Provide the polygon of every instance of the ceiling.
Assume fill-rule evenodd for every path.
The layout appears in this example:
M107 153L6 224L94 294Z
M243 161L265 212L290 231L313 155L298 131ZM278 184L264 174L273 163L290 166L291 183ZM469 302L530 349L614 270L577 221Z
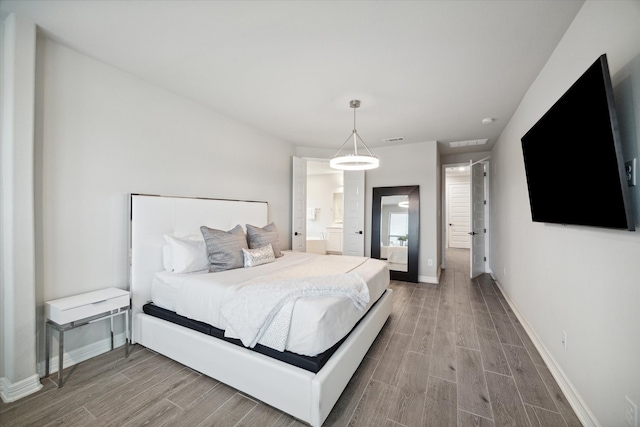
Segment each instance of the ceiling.
M1 1L0 6L1 19L12 11L38 24L41 33L69 47L283 140L301 146L337 149L350 134L353 127L353 112L348 101L358 98L363 103L357 111L357 130L369 147L438 140L442 154L487 150L492 146L580 8L583 0L411 1L93 1ZM451 148L446 142L488 139L488 144ZM389 143L382 140L402 136L405 141ZM483 118L495 118L492 124L480 124Z

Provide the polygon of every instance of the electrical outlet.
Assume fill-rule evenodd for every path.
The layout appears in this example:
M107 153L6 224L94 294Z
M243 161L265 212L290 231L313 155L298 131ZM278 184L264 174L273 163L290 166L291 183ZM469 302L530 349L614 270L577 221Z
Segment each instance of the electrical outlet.
M433 266L433 261L432 259L428 259L428 266Z
M627 396L625 396L625 421L627 426L632 427L638 427L638 413L636 404Z
M567 350L568 346L567 337L567 333L564 331L562 331L562 343L565 350Z

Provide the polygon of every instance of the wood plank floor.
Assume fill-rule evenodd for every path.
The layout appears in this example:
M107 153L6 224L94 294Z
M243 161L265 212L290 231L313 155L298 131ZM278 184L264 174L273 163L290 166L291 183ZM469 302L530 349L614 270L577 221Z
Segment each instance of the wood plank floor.
M391 282L394 292L393 313L326 421L326 426L532 426L577 426L581 425L533 345L497 287L488 274L472 280L468 279L469 251L449 249L447 253L447 269L442 275L440 285ZM67 426L299 426L303 423L225 385L139 346L135 346L128 360L123 358L122 348L109 352L65 370L68 379L63 388L56 388L56 375L42 379L44 387L37 393L10 404L0 403L0 426Z

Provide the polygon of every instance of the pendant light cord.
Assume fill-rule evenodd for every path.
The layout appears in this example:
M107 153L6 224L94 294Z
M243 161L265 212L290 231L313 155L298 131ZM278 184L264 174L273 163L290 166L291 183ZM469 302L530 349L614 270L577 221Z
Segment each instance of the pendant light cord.
M340 147L333 157L337 157L340 152L341 152L343 148L351 138L353 135L354 143L354 155L358 155L357 144L358 139L362 144L368 153L370 157L375 157L369 148L359 135L356 129L356 110L359 106L359 101L356 105L353 100L350 105L354 112L354 122L352 134L350 135Z

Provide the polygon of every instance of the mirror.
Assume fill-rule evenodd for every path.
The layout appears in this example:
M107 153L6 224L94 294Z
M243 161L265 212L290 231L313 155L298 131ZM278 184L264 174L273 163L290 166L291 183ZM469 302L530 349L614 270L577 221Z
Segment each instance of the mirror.
M379 187L373 188L372 225L371 257L387 261L391 274L391 279L414 282L418 281L419 218L419 186L401 186L397 187Z

